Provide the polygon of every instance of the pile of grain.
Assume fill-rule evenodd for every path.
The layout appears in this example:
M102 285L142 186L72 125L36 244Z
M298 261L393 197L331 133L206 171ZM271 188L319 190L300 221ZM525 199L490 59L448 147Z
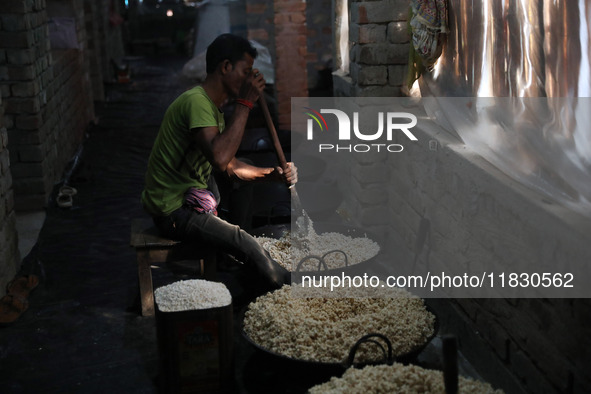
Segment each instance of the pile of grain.
M159 310L163 312L173 312L214 308L226 306L230 304L232 300L230 293L224 284L220 283L203 280L186 280L176 282L166 286L160 287L154 291L155 299Z
M363 393L402 393L406 394L435 393L445 394L445 387L443 383L443 372L426 369L413 365L404 365L395 363L392 365L368 366L362 369L349 368L340 378L333 378L328 382L312 387L308 392L312 394ZM458 393L495 394L502 394L503 390L495 390L489 384L460 376L458 380Z
M339 363L346 359L351 348L362 336L371 333L379 333L385 335L392 343L394 355L406 354L427 342L434 332L435 316L426 310L423 300L401 289L388 289L393 297L371 298L290 298L291 286L287 285L280 289L262 296L249 305L244 321L244 331L255 343L268 350L297 360L331 363ZM367 344L360 347L357 353L356 362L365 362L383 359L383 354L376 345Z
M323 256L328 252L339 250L345 253L347 257L347 264L352 265L366 261L377 255L380 249L379 244L367 237L354 237L334 232L329 232L317 234L310 223L306 236L296 232L288 233L278 239L266 237L255 237L261 246L269 252L272 258L289 271L295 271L300 261L309 256L316 256L323 257L328 269L341 268L345 266L345 259L342 253L336 252ZM314 271L319 270L319 260L313 257L302 264L299 271Z
M363 393L438 393L445 394L445 390L442 371L428 370L417 366L394 363L392 366L383 365L375 366L368 366L362 369L349 368L340 378L333 378L328 382L312 387L308 392L312 394ZM477 381L460 376L458 380L458 393L497 394L502 394L502 390L495 390L487 383Z

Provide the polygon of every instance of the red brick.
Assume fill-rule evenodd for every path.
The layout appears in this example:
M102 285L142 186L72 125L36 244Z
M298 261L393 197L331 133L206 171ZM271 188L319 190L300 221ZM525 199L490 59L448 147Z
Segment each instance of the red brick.
M289 16L288 14L277 13L274 17L274 23L277 25L284 25L288 23L289 23Z
M365 23L369 23L368 17L367 15L367 11L364 5L360 5L359 8L359 19L357 22L361 24Z
M279 104L278 108L281 113L285 113L291 110L291 105L290 101L284 100L290 97L283 95L285 96L280 98L282 98L282 100Z
M264 29L250 29L248 32L248 38L251 40L261 41L265 41L269 39L269 33Z
M281 12L286 13L284 12L306 11L306 3L300 0L294 1L279 0L275 0L274 5L275 12Z
M292 13L294 14L290 14L290 21L297 24L305 24L306 22L306 15L302 13Z
M277 70L279 72L283 71L286 74L290 76L290 80L294 79L303 74L303 68L305 68L305 61L297 61L301 58L292 59L278 58L278 63L281 63L281 70Z
M290 114L280 114L279 117L279 128L282 129L290 129L291 127L291 118Z
M301 32L303 33L295 36L285 37L280 37L281 41L293 49L293 47L307 47L307 41L306 32Z
M267 5L263 3L264 4L248 4L247 2L246 7L246 13L249 14L262 14L266 11L267 7Z
M301 35L307 36L307 29L305 25L299 24L283 24L281 25L276 25L276 30L275 28L276 35L290 35L294 36Z

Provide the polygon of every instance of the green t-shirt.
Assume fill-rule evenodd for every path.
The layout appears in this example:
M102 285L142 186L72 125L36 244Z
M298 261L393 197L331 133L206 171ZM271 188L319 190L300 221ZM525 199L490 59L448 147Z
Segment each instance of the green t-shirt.
M189 187L206 188L212 167L203 153L196 145L192 129L202 127L218 127L221 134L225 126L223 114L210 99L202 87L198 86L183 93L170 105L166 112L150 155L145 180L145 187L141 197L143 206L150 214L158 216L167 215L182 206L185 192Z

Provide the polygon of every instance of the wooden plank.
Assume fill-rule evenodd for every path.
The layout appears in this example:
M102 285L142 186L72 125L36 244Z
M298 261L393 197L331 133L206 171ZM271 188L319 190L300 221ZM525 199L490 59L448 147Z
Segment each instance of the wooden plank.
M135 248L138 267L138 275L142 316L154 316L154 299L151 266L161 263L190 259L197 259L201 267L201 273L207 280L215 280L216 274L216 248L200 243L183 243L165 238L160 236L157 229L151 220L147 218L137 218L132 220L130 245Z
M141 310L142 316L150 316L154 315L154 299L152 279L151 268L150 264L149 251L137 251L138 274L140 294Z
M161 236L150 218L137 218L132 220L130 246L137 248L154 248L172 246L179 243L179 241L172 240Z

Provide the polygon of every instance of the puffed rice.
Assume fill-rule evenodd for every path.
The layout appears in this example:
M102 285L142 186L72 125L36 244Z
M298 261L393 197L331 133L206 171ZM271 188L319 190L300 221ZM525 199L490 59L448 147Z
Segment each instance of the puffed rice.
M263 348L275 353L299 360L329 363L339 363L346 359L352 346L363 336L370 333L379 333L385 335L392 342L394 356L406 354L425 344L434 333L435 316L427 310L422 299L413 295L402 289L388 289L392 297L384 297L383 290L380 298L322 298L318 297L300 298L289 297L293 286L286 285L280 289L259 297L249 305L244 317L244 331L252 341ZM365 344L358 349L356 362L367 362L383 359L383 354L375 345Z
M197 279L191 280L178 281L166 286L160 287L154 291L155 300L160 311L167 312L173 312L214 308L226 306L230 304L232 300L230 293L224 284L204 280Z
M273 259L289 271L295 271L300 261L309 256L322 256L331 251L339 250L347 254L347 265L354 265L369 260L378 254L380 247L376 242L367 237L354 237L334 232L329 232L317 234L310 220L306 233L290 232L277 239L262 236L254 238L267 250ZM340 253L331 253L324 258L328 269L344 268L345 264L344 256ZM310 259L302 264L299 271L314 271L319 270L317 259Z
M445 389L442 371L424 369L418 366L412 365L407 366L397 363L392 365L367 366L362 369L350 368L339 378L333 377L330 381L313 387L309 390L310 394L368 393L396 393L407 394L430 393L445 394ZM458 393L481 394L502 394L503 390L495 390L490 384L459 376L458 381Z

